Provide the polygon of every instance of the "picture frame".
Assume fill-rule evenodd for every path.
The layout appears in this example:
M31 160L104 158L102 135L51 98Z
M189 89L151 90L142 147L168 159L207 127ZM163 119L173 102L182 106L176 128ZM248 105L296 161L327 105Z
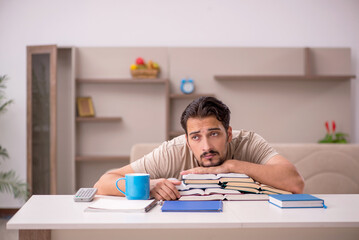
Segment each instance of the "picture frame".
M95 115L92 99L91 97L77 97L77 108L78 116L81 117L94 117Z

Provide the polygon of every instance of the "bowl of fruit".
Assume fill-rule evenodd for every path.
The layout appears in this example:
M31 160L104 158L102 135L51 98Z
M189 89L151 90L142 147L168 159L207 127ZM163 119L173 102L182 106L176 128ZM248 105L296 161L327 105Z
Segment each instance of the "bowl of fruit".
M136 60L136 64L132 64L130 68L131 73L132 77L137 78L155 78L158 76L159 72L160 69L158 64L157 63L150 60L146 63L143 58L139 57Z

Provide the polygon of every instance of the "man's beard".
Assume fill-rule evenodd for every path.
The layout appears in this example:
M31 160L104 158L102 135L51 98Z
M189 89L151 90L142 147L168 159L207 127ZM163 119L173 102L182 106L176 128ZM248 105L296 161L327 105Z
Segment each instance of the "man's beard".
M210 154L214 154L216 155L212 157L219 156L220 156L219 152L218 152L214 150L211 150L207 152L203 152L200 156L201 162L200 160L200 165L203 167L212 167L221 165L225 160L223 158L219 158L217 162L208 166L203 165L203 157L204 159L205 155ZM212 160L207 160L206 158L206 161L210 161L208 162L212 163Z

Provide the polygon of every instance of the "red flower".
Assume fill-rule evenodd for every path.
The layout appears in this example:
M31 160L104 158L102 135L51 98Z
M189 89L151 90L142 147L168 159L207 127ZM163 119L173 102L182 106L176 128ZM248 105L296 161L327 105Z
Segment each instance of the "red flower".
M333 133L334 133L336 129L336 125L335 121L332 121L332 129Z
M330 134L329 124L327 120L325 123L325 126L328 134Z

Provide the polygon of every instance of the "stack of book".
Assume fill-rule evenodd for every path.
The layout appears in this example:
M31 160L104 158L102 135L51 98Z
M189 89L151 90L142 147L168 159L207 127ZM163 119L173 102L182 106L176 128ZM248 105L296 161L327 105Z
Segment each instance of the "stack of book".
M182 182L183 182L187 189L194 189L217 188L221 188L219 177L215 174L189 174L187 175L183 175L182 178Z
M243 178L236 178L232 177L232 178L225 177L221 179L221 184L224 189L242 191L240 192L248 193L252 193L256 194L260 193L260 185L251 178L247 176L246 178L242 177Z
M260 184L261 193L269 195L280 194L291 194L293 193L284 190L278 189L268 185L262 184Z
M225 189L237 190L240 191L244 193L265 194L269 195L276 194L291 194L291 192L275 188L271 186L263 184L256 182L239 182L234 181L230 182L224 182L221 186Z
M245 174L231 173L224 173L222 174L190 174L182 176L182 184L177 187L181 195L180 200L268 200L268 195L273 194L291 194L291 193L283 190L277 189L273 187L256 182L251 178Z

